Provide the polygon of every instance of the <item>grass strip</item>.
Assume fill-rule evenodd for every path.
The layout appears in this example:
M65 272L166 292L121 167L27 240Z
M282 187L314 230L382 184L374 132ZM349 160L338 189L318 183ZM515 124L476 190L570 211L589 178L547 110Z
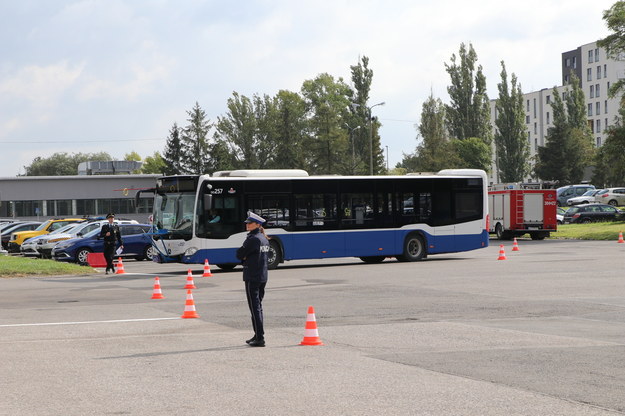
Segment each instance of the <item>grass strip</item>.
M597 222L599 223L577 224L569 224L559 225L556 232L551 234L551 238L558 239L569 239L592 240L611 240L618 241L619 232L625 232L625 222Z
M30 276L70 275L82 275L95 273L94 269L90 267L50 260L29 258L10 256L0 256L0 278L4 278Z

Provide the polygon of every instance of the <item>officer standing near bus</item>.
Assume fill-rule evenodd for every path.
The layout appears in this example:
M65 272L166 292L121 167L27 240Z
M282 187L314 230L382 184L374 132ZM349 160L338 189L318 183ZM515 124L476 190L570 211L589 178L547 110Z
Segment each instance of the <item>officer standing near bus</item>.
M114 224L114 214L110 213L106 217L109 223L105 223L102 227L99 235L104 241L104 256L107 263L106 270L106 274L109 274L109 268L114 274L115 272L113 261L116 249L116 242L119 242L120 248L124 249L120 231L118 225Z
M245 221L248 233L247 237L242 246L238 249L236 254L238 259L242 261L243 267L243 276L248 304L251 314L252 322L255 336L245 342L252 347L265 347L263 320L263 313L262 302L268 277L268 261L269 243L262 226L265 222L263 218L253 212L249 212L248 217Z

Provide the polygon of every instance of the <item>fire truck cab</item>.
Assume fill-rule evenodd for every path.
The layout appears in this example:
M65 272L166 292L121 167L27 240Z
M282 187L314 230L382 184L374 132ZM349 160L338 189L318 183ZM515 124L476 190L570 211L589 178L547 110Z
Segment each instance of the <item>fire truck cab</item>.
M512 184L499 184L489 187L489 233L495 233L500 240L507 240L527 234L534 240L541 240L549 236L551 232L557 231L557 193L555 189L541 189L541 184L529 184L516 183Z

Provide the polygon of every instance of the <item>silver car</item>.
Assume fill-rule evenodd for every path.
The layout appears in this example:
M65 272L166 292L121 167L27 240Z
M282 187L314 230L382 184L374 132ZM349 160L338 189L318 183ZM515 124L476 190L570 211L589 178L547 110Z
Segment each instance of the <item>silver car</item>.
M596 202L608 204L614 206L621 206L625 205L625 187L619 187L617 188L606 188L603 192L599 193L595 196Z

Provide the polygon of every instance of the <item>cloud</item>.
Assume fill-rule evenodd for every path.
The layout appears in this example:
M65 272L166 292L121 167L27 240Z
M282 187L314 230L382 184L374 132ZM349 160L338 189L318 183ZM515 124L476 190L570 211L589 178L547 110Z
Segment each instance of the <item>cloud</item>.
M8 102L15 100L25 100L30 102L34 107L54 107L68 90L75 84L83 72L84 64L79 64L72 66L65 60L57 63L43 66L35 65L29 65L20 69L15 73L2 76L3 81L0 82L0 96L3 96L3 101Z

